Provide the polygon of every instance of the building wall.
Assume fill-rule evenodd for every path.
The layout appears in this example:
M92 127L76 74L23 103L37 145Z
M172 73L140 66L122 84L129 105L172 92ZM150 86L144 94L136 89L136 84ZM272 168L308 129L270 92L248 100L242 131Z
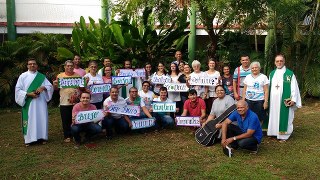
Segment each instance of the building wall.
M15 0L16 15L17 29L17 33L20 34L31 33L36 31L40 31L46 33L57 33L70 34L72 30L69 24L65 24L65 27L53 27L56 25L53 23L73 23L80 20L80 16L84 16L88 23L88 16L92 17L96 22L101 16L101 0ZM7 22L6 0L0 0L0 22ZM42 23L48 23L45 25L35 25L34 21L35 22ZM6 28L1 26L0 33L6 30Z

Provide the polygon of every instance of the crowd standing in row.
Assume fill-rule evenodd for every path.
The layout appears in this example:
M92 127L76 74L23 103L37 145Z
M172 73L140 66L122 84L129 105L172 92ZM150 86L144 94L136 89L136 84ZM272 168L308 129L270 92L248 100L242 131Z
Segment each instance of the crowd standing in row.
M88 88L58 88L58 79L69 77L85 77L87 85L107 83L111 83L111 77L119 74L119 70L113 68L110 58L103 58L103 68L99 69L96 61L90 61L87 71L80 67L81 57L76 55L73 60L67 60L64 65L65 71L59 74L52 85L42 74L37 71L38 67L35 59L30 58L27 63L28 71L20 75L16 87L15 94L16 102L23 107L22 114L22 123L25 142L26 146L34 142L46 143L48 139L48 119L47 102L51 99L53 90L59 90L60 96L60 112L65 143L71 142L73 137L77 147L81 142L80 132L86 132L86 140L90 139L93 135L101 133L105 129L106 140L112 139L115 133L126 133L130 131L133 119L142 118L156 118L155 128L159 129L174 126L176 116L193 116L200 117L200 122L202 126L219 116L229 107L237 102L237 111L233 113L222 123L216 124L216 128L221 129L220 137L223 148L235 148L240 147L253 151L257 151L257 146L261 141L262 135L261 126L266 129L268 136L276 136L279 140L284 141L288 139L293 131L294 109L301 107L301 100L297 81L293 72L285 67L285 58L282 54L275 56L275 64L277 68L268 77L260 72L261 68L259 62L251 62L246 54L240 57L241 66L237 67L232 76L229 66L224 66L222 75L216 69L216 61L210 58L207 62L208 67L207 71L201 71L201 63L195 59L191 65L183 61L181 51L176 51L175 56L176 60L167 67L162 63L158 63L154 73L150 63L145 64L145 77L134 78L131 84L112 86L108 93L91 94ZM100 124L94 122L79 124L74 123L75 117L81 111L95 110L104 109L104 118ZM152 83L153 76L170 78L172 83L186 83L190 90L186 92L170 92L161 84ZM141 106L141 113L139 117L113 113L107 111L112 104L133 105ZM176 112L172 113L164 112L152 112L152 102L176 102ZM217 82L210 86L199 84L190 86L190 78L210 77ZM125 59L123 69L132 69L131 61ZM267 113L269 107L269 119ZM191 128L193 132L197 128Z

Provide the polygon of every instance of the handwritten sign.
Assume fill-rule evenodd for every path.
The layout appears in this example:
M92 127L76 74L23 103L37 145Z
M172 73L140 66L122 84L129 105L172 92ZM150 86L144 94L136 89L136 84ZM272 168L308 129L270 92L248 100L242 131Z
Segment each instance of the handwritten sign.
M80 124L85 123L98 121L103 119L104 117L104 115L103 110L93 110L89 111L81 111L76 115L75 122L76 124Z
M89 86L89 87L91 94L97 94L102 93L109 92L111 88L111 84L109 83L105 83L107 84L94 84Z
M186 84L187 83L166 83L165 82L164 87L166 87L168 92L187 92L189 89Z
M161 84L170 83L171 81L171 77L167 76L162 75L164 76L153 75L155 76L152 76L151 81L153 84Z
M132 77L128 76L112 76L112 85L120 85L131 84L132 82Z
M124 76L139 77L145 77L145 69L143 68L139 68L141 69L134 69L136 70L130 69L120 69L118 77L119 76Z
M154 102L152 105L153 112L176 112L176 103L174 102L170 103L172 102L168 103L170 102Z
M196 85L211 86L216 86L218 83L218 78L216 77L191 77L189 81L190 85Z
M84 77L66 77L64 78L58 78L58 87L61 88L73 88L82 87L86 87L86 82Z
M142 119L131 119L132 124L132 128L133 130L136 129L148 128L154 126L155 124L155 119L153 118L144 118Z
M196 126L200 127L200 117L184 116L177 116L176 118L177 122L177 126Z
M118 114L128 115L131 116L140 116L140 106L132 105L125 105L113 104L109 106L108 107L107 113L108 112Z

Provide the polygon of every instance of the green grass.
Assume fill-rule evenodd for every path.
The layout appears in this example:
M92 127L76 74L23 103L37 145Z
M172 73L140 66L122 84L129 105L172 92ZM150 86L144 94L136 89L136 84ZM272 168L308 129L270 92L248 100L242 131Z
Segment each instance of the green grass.
M0 110L0 179L7 179L134 179L261 179L316 179L320 173L320 151L319 134L320 124L318 120L320 116L319 109L320 105L316 102L309 102L296 112L295 127L292 137L285 143L280 143L274 139L264 138L257 155L252 155L244 151L236 151L234 158L229 158L224 155L219 144L209 147L203 147L197 144L189 130L184 128L178 128L156 132L149 132L145 134L134 134L119 136L107 142L102 138L96 140L97 148L89 149L83 146L76 150L71 143L66 145L62 140L62 131L59 112L57 108L50 109L49 116L49 141L47 145L36 145L25 148L20 126L20 110Z

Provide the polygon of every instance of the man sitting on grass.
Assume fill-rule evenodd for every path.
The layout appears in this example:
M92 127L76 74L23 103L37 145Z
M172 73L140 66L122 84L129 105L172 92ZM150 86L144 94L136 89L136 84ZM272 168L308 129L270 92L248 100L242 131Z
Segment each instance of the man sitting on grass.
M156 128L159 128L159 124L163 125L162 126L162 128L167 128L165 127L173 126L174 122L173 118L169 115L171 114L167 112L154 112L153 115L156 119ZM167 93L168 95L167 88L165 87L161 87L160 90L160 96L156 98L153 99L153 102L172 103L172 101L171 100L167 98ZM177 109L176 107L176 112L179 111L178 107ZM153 111L152 108L151 111Z
M91 122L80 124L75 124L75 119L77 114L81 111L86 111L95 110L97 109L95 105L91 104L90 103L91 96L89 92L82 92L80 96L80 102L73 106L72 113L72 119L71 132L74 138L75 142L75 147L77 148L80 146L81 142L81 138L80 134L81 132L85 132L86 133L85 136L87 141L90 141L90 138L95 135L100 133L102 129L101 128L97 123Z
M257 153L258 148L257 144L261 143L262 135L262 129L260 125L260 122L256 114L249 109L246 101L242 100L237 102L237 111L233 112L222 124L222 137L221 144L223 148L223 152L230 157L232 156L232 150L239 147L243 149L247 149L253 153ZM238 126L230 123L237 121Z
M199 97L197 97L197 91L194 89L190 89L188 92L188 97L189 99L185 101L183 108L183 112L181 115L181 116L185 116L200 117L199 122L200 120L200 124L204 123L206 120L206 108L205 101ZM197 127L191 127L194 133Z

